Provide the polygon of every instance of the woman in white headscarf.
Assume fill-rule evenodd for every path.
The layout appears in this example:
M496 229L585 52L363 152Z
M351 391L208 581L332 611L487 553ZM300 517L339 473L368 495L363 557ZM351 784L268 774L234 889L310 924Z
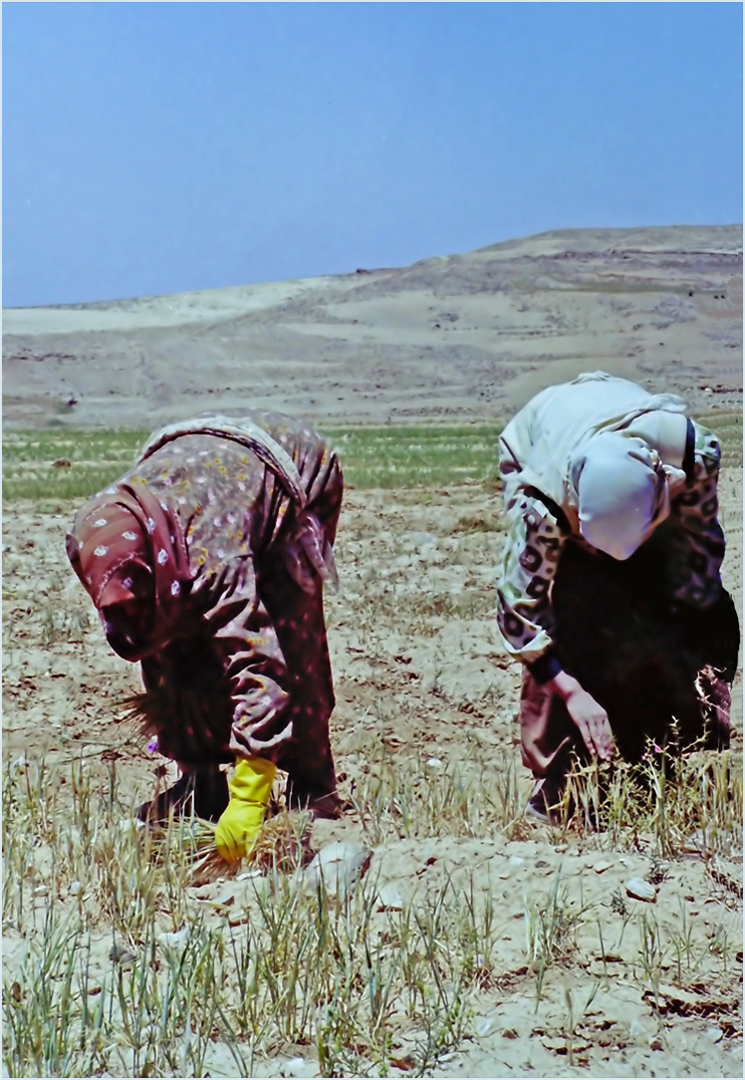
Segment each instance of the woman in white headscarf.
M545 819L562 799L572 752L608 761L617 750L628 760L639 760L649 738L659 745L669 741L675 720L678 740L683 747L703 738L706 747L722 748L729 743L729 687L738 661L739 625L731 599L722 586L720 572L726 543L716 514L720 448L715 435L686 416L683 400L671 394L653 396L635 384L597 371L539 393L506 427L500 440L500 461L509 531L499 579L498 625L507 650L525 664L520 716L523 760L537 780L529 810Z

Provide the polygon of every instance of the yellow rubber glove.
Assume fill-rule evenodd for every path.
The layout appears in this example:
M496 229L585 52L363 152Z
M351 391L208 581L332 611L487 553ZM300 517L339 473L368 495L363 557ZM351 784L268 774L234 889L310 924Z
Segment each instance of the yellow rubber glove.
M271 793L272 786L277 769L274 764L262 758L238 759L233 778L229 783L230 801L218 822L215 833L215 841L217 850L224 860L230 863L239 862L246 855L260 835Z

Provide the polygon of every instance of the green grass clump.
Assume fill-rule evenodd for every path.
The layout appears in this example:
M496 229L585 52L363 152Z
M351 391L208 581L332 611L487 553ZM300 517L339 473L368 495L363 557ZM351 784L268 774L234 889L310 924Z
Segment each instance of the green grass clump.
M430 426L424 427L393 426L383 427L333 428L325 432L339 452L347 481L353 488L395 488L440 487L469 482L495 482L497 473L498 438L501 428L495 425L453 426Z
M463 426L333 428L325 432L337 448L342 462L346 483L353 488L395 488L440 487L469 482L494 483L496 479L498 426ZM141 431L108 431L63 429L51 431L11 431L5 433L3 443L3 497L5 501L85 498L105 488L130 468L148 433Z
M440 488L465 483L479 483L494 487L497 482L498 439L501 428L496 425L435 425L416 427L402 426L376 427L334 427L324 430L339 451L348 487L364 489ZM16 430L3 433L3 497L5 501L80 499L101 490L121 476L131 465L148 432L131 430L108 431L68 428L38 431ZM742 466L742 413L728 412L700 417L722 438L723 466Z
M138 451L145 441L148 433L141 431L114 431L55 429L40 431L16 430L3 433L3 498L7 503L19 500L61 500L85 498L105 488L130 468Z

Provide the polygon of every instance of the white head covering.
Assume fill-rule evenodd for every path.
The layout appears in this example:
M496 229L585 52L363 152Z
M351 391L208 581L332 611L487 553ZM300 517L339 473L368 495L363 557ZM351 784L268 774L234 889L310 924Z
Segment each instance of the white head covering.
M578 513L580 534L594 547L619 560L626 560L638 549L669 511L669 497L665 474L658 455L640 438L609 432L592 437L582 449L582 455L575 463L579 501Z

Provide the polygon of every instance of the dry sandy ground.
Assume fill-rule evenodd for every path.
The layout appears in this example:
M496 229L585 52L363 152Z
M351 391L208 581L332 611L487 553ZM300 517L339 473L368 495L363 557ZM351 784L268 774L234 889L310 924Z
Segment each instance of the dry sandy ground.
M742 226L561 230L491 246L463 255L427 259L408 268L365 271L339 276L68 307L4 310L3 315L4 423L28 426L56 421L107 426L145 427L206 410L240 410L247 406L278 407L322 424L343 421L375 423L420 419L504 419L542 387L597 368L640 381L654 391L676 389L697 412L742 405Z
M739 948L743 905L736 893L714 882L697 859L670 864L653 909L663 933L672 933L686 919L702 964L697 973L696 1015L671 992L665 1017L654 1011L642 977L630 977L640 948L638 914L652 906L626 898L632 917L625 932L610 899L631 876L648 876L653 862L645 852L598 851L599 839L572 840L560 845L545 827L526 824L518 839L497 833L471 840L442 835L420 840L387 838L376 847L370 871L406 899L436 888L447 876L459 888L472 873L479 903L489 894L496 903L498 974L475 996L470 1038L433 1073L439 1076L742 1076L741 951L725 975L709 944L723 928ZM519 673L502 652L493 623L495 565L502 538L498 501L475 486L422 493L349 493L337 547L343 590L328 602L329 633L337 687L333 740L345 792L357 790L385 759L403 776L413 774L426 786L428 773L461 758L482 769L484 784L498 787L508 766L515 765L527 792L516 745ZM52 783L81 752L97 760L106 752L136 802L152 790L155 763L113 718L119 699L138 687L137 669L113 656L89 614L87 600L65 564L64 533L72 512L42 514L19 504L5 524L3 752L6 757L47 752ZM590 910L568 963L549 969L541 1006L535 1007L535 979L526 962L525 905L552 886L559 867L572 897ZM740 471L724 471L721 497L730 540L724 576L742 606L742 483ZM339 822L315 824L314 844L359 836L363 825L352 812ZM226 880L193 892L190 902L240 903L240 883ZM6 964L14 963L24 944L12 930L3 940ZM737 752L742 750L742 690L738 674L735 714ZM570 997L577 1033L569 1055L565 1030ZM598 925L616 958L602 970ZM732 880L742 882L742 864L730 858L726 869ZM264 1062L258 1075L279 1075L280 1059ZM407 1032L401 1031L396 1054L406 1058ZM101 927L102 964L112 939ZM221 1075L218 1045L210 1075ZM663 970L663 982L673 982L672 971Z

